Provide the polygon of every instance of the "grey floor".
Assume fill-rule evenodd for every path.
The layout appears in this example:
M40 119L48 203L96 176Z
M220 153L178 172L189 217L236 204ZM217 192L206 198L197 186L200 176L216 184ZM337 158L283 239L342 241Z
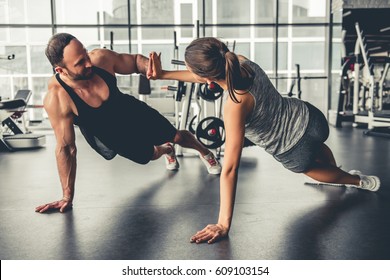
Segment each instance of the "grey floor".
M162 159L144 166L135 164L119 157L107 162L90 149L82 137L78 136L78 171L74 209L66 213L39 214L34 212L35 206L62 198L56 168L53 134L48 133L46 147L38 150L0 153L0 259L16 260L111 259L201 260L206 259L262 260L375 259L390 259L390 139L363 136L362 130L346 127L341 129L331 128L331 135L327 143L333 150L337 160L346 170L359 169L366 173L378 175L382 180L382 188L376 193L344 188L305 185L303 176L286 170L259 148L245 148L240 171L234 219L229 238L213 245L188 243L190 236L209 223L216 222L218 212L219 192L219 176L208 175L199 159L191 154L180 158L181 168L179 172L166 171Z

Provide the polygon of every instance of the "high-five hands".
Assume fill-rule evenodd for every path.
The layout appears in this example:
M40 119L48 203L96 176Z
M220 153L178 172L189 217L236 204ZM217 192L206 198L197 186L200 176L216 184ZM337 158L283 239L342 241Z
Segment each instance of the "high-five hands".
M149 55L149 62L147 71L146 75L148 79L157 80L155 79L161 78L163 70L162 71L161 60L161 53L157 54L156 52L151 52Z

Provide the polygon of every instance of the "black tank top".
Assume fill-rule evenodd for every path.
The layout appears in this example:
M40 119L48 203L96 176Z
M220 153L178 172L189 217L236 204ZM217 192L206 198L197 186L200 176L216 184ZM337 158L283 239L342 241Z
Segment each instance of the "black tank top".
M107 159L113 158L117 152L126 147L129 142L127 138L135 136L131 131L131 124L135 124L143 114L144 112L149 110L149 106L130 95L122 93L117 86L117 81L116 77L103 69L93 66L92 70L104 80L109 89L109 96L107 100L103 102L101 106L96 108L90 106L85 102L75 93L71 87L61 80L59 74L56 74L56 79L68 93L76 106L79 115L74 115L74 124L78 126L89 144L100 154Z

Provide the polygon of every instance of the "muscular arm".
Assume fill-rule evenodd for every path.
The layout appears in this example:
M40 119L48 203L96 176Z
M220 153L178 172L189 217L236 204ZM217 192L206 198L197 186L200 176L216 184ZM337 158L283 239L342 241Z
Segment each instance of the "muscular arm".
M58 172L62 188L63 197L60 201L56 201L51 203L39 206L36 209L37 212L44 212L50 209L58 209L62 212L67 208L72 206L73 196L74 198L76 171L76 155L77 151L75 143L75 133L73 125L73 116L72 111L66 100L59 98L57 93L49 92L48 96L45 98L44 105L47 112L56 137L56 147L55 152Z
M115 73L125 75L137 73L144 74L145 76L148 68L149 59L141 54L133 54L119 53L106 49L96 49L89 53L90 58L93 65L103 68L108 71L114 75Z

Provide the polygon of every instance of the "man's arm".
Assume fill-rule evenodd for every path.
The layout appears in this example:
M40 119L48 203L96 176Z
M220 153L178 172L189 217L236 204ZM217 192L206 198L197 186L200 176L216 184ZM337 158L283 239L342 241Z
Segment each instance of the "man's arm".
M75 133L73 125L73 116L71 108L66 100L60 100L58 94L54 94L51 91L45 99L44 104L45 109L47 112L56 137L56 149L55 151L58 171L62 188L63 196L61 200L46 204L37 207L35 211L42 213L50 209L58 209L62 212L71 207L74 195L76 172L76 155L77 151L75 143Z
M97 49L90 52L89 55L91 59L93 65L104 68L105 70L109 71L114 75L115 73L125 75L137 73L144 74L145 76L148 68L149 59L141 54L133 54L119 53L106 49Z

